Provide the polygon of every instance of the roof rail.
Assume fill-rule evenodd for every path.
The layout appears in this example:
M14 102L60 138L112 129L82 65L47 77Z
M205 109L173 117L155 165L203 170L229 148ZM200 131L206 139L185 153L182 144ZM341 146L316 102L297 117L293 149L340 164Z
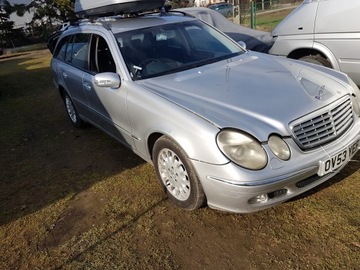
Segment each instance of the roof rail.
M195 17L194 16L190 14L183 11L177 10L171 10L171 5L166 5L163 7L158 11L152 11L142 12L135 15L135 17L138 16L143 16L152 14L156 14L160 13L161 16L164 16L171 13L178 13L184 16L193 17Z

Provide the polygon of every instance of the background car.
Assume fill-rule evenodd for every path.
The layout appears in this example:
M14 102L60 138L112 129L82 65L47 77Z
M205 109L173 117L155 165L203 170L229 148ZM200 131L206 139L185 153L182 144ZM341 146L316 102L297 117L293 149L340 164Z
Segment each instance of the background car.
M208 8L216 11L226 17L229 17L234 16L234 6L232 4L226 3L219 3L217 4L209 5Z
M320 0L316 1L306 0L290 14L275 28L271 34L275 42L269 52L271 54L283 56L294 59L298 59L335 69L347 73L354 80L357 85L360 85L360 1L356 0Z
M259 52L267 53L273 44L273 40L269 32L261 31L242 26L232 22L217 12L211 9L202 7L191 7L187 8L180 8L175 10L184 12L204 21L220 30L237 42L244 42L246 45L246 49Z

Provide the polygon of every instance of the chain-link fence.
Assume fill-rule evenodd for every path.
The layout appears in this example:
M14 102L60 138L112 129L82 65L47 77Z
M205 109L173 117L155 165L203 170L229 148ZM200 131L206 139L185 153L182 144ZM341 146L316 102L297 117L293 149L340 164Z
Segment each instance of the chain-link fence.
M229 0L228 2L233 5L234 8L232 20L237 23L248 26L252 28L256 28L257 22L257 17L267 13L269 13L284 9L292 9L299 5L303 1L299 0L256 0L252 1L246 0Z

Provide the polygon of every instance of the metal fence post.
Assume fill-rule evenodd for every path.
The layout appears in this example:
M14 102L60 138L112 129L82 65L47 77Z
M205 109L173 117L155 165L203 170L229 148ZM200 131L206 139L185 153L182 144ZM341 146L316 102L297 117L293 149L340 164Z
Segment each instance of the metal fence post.
M251 1L251 28L254 29L256 28L256 5L254 1Z
M237 22L240 26L241 22L241 14L242 16L241 11L242 13L240 2L240 0L237 6L238 10L238 13L236 17L234 13L234 17L238 18L237 19Z

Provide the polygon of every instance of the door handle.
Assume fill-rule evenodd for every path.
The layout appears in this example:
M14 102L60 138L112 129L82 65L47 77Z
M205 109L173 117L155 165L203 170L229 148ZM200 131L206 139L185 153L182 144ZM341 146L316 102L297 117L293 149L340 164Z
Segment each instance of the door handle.
M85 90L89 91L93 90L92 89L91 85L87 82L84 82L83 85L85 89Z

